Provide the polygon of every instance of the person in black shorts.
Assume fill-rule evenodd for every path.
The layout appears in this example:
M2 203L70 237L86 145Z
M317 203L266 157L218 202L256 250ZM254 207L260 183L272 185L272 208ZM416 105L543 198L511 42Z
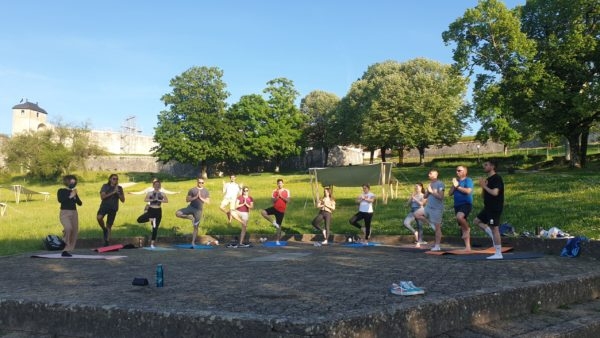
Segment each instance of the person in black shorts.
M277 179L277 189L273 190L271 198L273 206L266 209L261 210L261 215L273 225L277 229L276 234L276 244L279 245L281 237L281 227L284 217L288 202L290 201L290 190L283 188L284 184L283 179ZM271 219L271 215L275 215L275 220Z
M496 173L497 163L491 160L487 160L483 165L484 170L487 174L487 178L480 178L479 183L482 188L484 207L473 222L486 232L492 239L493 245L495 249L495 254L486 258L488 259L502 259L501 240L499 229L501 215L503 210L504 200L504 184L502 178Z
M100 193L101 203L97 215L97 221L103 232L104 245L108 247L110 239L111 231L119 206L119 200L123 203L125 202L125 198L123 188L118 183L118 175L112 173L109 177L108 182L101 186ZM105 223L104 219L105 215L107 218Z

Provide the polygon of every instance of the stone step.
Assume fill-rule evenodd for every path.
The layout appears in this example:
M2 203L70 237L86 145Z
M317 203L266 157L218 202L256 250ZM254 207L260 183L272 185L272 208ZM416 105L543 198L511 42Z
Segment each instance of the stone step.
M516 317L484 324L480 325L472 325L460 330L453 330L437 336L437 338L476 338L519 337L547 337L566 338L570 337L585 338L595 338L600 336L600 299L596 299L586 302L564 305L554 309L538 310L533 309L531 314Z

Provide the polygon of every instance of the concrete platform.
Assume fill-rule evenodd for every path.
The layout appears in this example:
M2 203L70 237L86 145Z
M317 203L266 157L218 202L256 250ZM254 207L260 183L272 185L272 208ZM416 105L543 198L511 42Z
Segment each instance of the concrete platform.
M30 258L32 253L0 258L0 266L4 272L0 286L0 337L288 337L426 337L431 336L464 337L537 336L548 336L539 329L548 327L534 321L532 316L569 316L569 309L586 303L588 316L600 316L600 265L594 255L584 255L578 258L561 258L545 245L530 245L529 249L546 254L540 258L505 260L501 261L452 259L444 256L433 256L412 249L396 237L373 239L388 244L366 247L347 247L340 243L316 248L303 237L290 237L286 247L265 247L256 242L252 248L228 249L223 243L212 249L181 249L160 251L125 249L100 255L127 257L111 260ZM397 296L389 292L390 285L401 280L410 280L427 291L423 296ZM165 271L165 286L159 289L153 285L156 264L163 264ZM589 323L561 336L568 336L574 332L591 332L598 336L598 325ZM131 286L134 277L146 277L150 282L149 286ZM99 255L89 249L78 248L76 254ZM531 252L521 243L517 246L516 253ZM512 330L503 335L502 325Z

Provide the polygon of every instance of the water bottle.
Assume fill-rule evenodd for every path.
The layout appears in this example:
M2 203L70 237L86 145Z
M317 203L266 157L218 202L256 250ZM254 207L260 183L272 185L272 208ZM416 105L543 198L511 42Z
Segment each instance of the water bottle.
M163 287L164 282L163 273L163 268L162 264L158 264L156 270L156 286L159 287Z

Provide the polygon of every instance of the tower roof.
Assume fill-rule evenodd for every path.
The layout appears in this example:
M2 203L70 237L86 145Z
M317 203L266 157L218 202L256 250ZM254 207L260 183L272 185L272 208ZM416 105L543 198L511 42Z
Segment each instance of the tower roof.
M48 113L45 110L38 106L38 104L26 101L26 102L13 106L12 109L27 109L35 111L46 114Z

